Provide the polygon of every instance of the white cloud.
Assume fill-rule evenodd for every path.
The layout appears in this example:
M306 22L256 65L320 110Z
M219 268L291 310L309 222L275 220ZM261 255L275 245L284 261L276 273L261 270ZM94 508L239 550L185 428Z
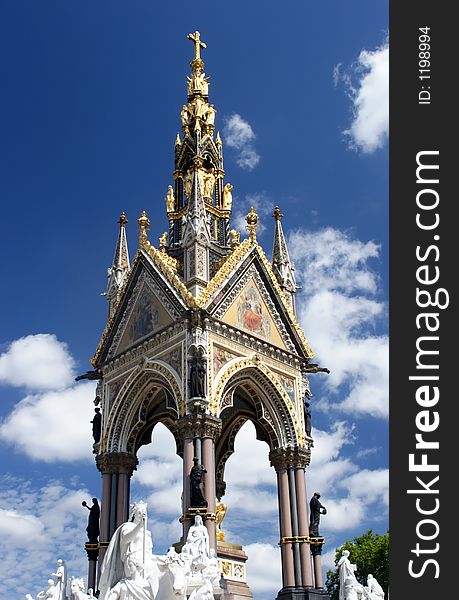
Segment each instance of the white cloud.
M61 558L67 562L69 575L87 577L87 559L83 550L86 537L87 511L80 505L83 499L88 499L95 494L89 494L88 490L82 487L72 489L57 481L50 481L39 488L33 488L30 483L22 479L5 476L0 481L0 553L2 557L2 577L0 581L0 597L22 597L29 592L34 597L41 589L46 588L46 581L56 567L56 559Z
M368 502L374 502L381 499L387 507L389 503L388 493L389 477L389 473L388 469L382 469L372 470L364 469L347 477L341 482L341 486L347 489L354 498L361 498Z
M43 534L44 528L43 524L36 516L22 513L15 510L7 510L0 508L0 538L20 545L28 545L30 539L40 539Z
M246 121L238 114L234 114L224 119L225 123L223 131L224 139L227 146L239 151L237 163L242 169L252 170L256 167L260 160L260 156L256 151L254 147L255 134L250 124Z
M32 390L55 390L63 388L72 382L74 375L73 371L74 361L65 343L58 341L55 335L47 334L36 334L27 336L14 341L10 345L7 351L0 355L0 382L15 386L25 387Z
M372 242L364 243L339 230L327 228L315 232L301 231L293 232L289 238L289 248L302 289L298 294L299 317L307 337L313 341L313 348L320 362L332 371L324 380L330 396L317 404L316 408L327 410L331 407L352 414L386 418L388 414L388 336L375 334L376 325L386 316L386 306L378 297L380 281L368 263L379 256L379 246ZM348 392L342 398L345 388Z
M60 461L93 460L92 447L93 441L90 421L94 414L93 402L96 384L92 382L75 383L73 368L75 362L65 343L58 341L54 334L38 334L24 337L12 342L6 352L0 356L0 379L6 384L24 387L34 391L17 403L10 414L0 422L0 439L14 447L31 458L51 462Z
M383 146L389 134L389 52L388 41L383 46L373 51L362 50L359 57L353 73L344 76L353 105L353 120L349 128L343 133L349 138L351 147L369 154ZM339 69L335 69L333 74L335 85L339 74ZM358 77L357 85L351 83L353 77Z
M60 391L49 391L33 395L29 395L19 402L7 418L0 424L0 438L31 458L51 462L60 461L93 460L92 449L93 441L90 422L94 414L93 400L95 391L95 382L84 382Z
M280 553L279 548L265 543L253 543L248 545L244 548L249 558L247 562L247 577L248 583L255 598L273 598L282 587Z

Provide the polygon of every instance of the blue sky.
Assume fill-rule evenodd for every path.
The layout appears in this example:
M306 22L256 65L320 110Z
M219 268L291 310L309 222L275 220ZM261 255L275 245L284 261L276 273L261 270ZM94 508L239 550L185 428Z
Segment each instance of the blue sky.
M0 321L0 457L4 467L0 482L0 547L9 575L0 582L0 591L14 598L41 590L58 557L68 561L70 573L87 576L84 552L86 515L80 501L100 494L100 479L91 454L92 383L73 385L74 375L86 371L105 324L107 307L100 294L106 287L106 270L112 260L120 211L126 210L131 257L137 246L136 219L145 208L151 219L150 240L154 243L167 226L163 200L173 171L173 144L180 127L179 111L185 100L192 46L185 36L198 28L207 46L203 56L224 145L226 180L232 182L236 225L252 204L262 217L258 239L269 255L272 247L272 207L279 204L299 280L298 313L310 345L332 374L311 376L315 446L308 478L308 495L319 488L329 513L322 520L327 565L336 546L371 527L382 534L387 526L387 336L388 258L387 47L388 7L386 1L250 2L213 3L158 5L150 1L30 1L0 2L0 194L2 209L3 288ZM267 464L267 447L256 441L248 424L238 438L239 451L228 462L228 515L223 524L230 540L249 546L249 579L258 599L271 597L280 587L277 565L277 520L273 471ZM181 461L174 456L168 433L157 429L134 478L133 494L149 498L155 548L159 552L176 539L178 510L175 514L169 490L177 488ZM273 564L272 578L261 576L266 560ZM27 574L18 564L27 557ZM250 452L253 464L240 462Z

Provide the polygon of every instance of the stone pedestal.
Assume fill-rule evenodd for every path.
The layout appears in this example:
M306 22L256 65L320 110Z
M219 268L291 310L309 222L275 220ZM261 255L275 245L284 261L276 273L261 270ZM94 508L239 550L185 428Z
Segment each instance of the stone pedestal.
M247 583L246 566L247 556L240 545L218 540L217 545L217 554L222 575L221 580L221 586L223 589L223 600L248 600L254 598Z
M323 589L286 587L279 591L276 600L329 600L330 598L327 591Z

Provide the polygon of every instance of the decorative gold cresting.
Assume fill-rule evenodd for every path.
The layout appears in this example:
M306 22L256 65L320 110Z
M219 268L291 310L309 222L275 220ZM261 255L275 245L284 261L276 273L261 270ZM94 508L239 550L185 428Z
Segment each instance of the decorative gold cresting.
M147 233L148 229L150 225L150 221L148 218L146 211L142 211L141 215L138 220L139 230L139 245L144 246L148 240Z
M259 218L253 207L251 207L249 212L246 217L247 226L247 230L249 233L249 237L251 241L256 241L256 232Z

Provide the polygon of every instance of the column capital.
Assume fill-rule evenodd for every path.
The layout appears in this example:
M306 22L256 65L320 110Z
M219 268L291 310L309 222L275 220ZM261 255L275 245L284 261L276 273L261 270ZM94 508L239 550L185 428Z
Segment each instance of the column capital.
M214 442L221 433L222 423L221 419L205 413L194 414L186 415L177 420L178 432L181 439L193 438L197 437L202 438L211 438Z
M277 472L291 468L300 468L304 469L310 464L310 449L299 447L289 447L285 448L278 448L270 451L269 456L270 462Z
M96 464L99 471L103 474L127 474L130 478L134 470L136 470L138 464L138 460L136 456L132 454L121 452L117 453L104 453L96 456Z

